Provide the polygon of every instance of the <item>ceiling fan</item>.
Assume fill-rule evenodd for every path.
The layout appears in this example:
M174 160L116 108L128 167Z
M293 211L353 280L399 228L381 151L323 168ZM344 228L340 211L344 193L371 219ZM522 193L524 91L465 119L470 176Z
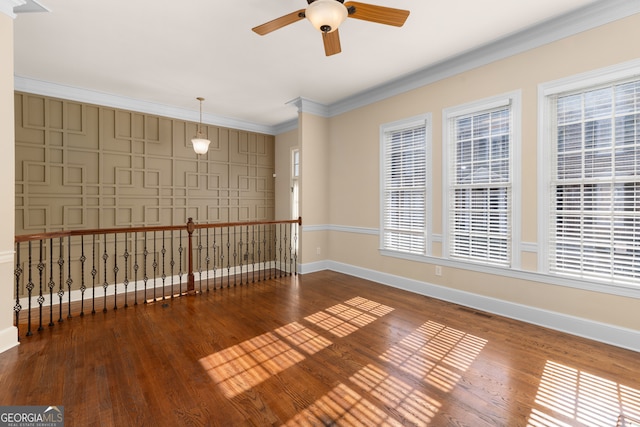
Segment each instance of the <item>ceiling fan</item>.
M339 25L348 17L373 22L400 27L404 24L410 12L406 10L397 9L352 1L336 0L306 0L309 5L306 9L297 10L251 29L259 35L265 35L280 28L306 18L312 23L314 27L322 33L325 52L327 57L341 52L338 30Z

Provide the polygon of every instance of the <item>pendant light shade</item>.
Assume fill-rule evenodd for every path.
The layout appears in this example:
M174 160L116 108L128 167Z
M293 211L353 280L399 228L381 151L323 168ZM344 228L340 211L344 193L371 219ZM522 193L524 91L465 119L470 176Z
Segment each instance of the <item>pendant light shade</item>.
M316 29L324 33L330 33L338 29L339 26L344 22L348 15L347 8L340 2L336 0L315 0L305 9L305 15Z
M193 148L196 154L205 154L207 153L210 142L205 136L202 131L202 103L205 99L201 97L195 99L197 99L200 103L200 120L197 132L196 137L191 140L192 142Z

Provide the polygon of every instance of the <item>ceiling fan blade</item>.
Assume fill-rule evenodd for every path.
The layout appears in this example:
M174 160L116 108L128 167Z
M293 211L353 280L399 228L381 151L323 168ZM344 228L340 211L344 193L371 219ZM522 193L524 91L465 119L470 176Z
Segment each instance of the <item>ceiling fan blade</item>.
M300 9L300 10L290 13L258 26L251 29L256 33L260 35L265 35L269 33L285 26L293 23L305 18L305 9Z
M404 24L410 12L406 10L392 8L350 1L343 4L348 8L353 7L355 8L355 12L349 13L348 17L389 25L400 27Z
M323 40L325 51L326 56L330 56L341 52L340 37L339 36L337 28L335 31L328 33L322 33Z

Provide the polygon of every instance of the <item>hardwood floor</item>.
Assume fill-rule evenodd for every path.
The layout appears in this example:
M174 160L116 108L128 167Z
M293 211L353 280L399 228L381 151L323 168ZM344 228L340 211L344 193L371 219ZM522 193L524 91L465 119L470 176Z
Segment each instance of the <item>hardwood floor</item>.
M333 272L322 272L269 281L71 319L21 340L21 345L0 355L0 405L64 405L65 426L330 426L424 425L443 426L616 426L620 413L640 420L640 354L484 313Z

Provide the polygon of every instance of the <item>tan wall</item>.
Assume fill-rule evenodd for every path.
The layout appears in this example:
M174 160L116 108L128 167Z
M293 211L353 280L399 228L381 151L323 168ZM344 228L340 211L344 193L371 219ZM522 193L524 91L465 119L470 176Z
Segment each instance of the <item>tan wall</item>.
M0 230L0 352L17 344L17 332L13 325L13 307L16 301L13 297L14 281L14 266L13 262L14 256L13 242L14 238L14 188L12 184L14 175L14 126L13 93L14 89L13 76L13 19L0 11L0 148L2 152L0 159L0 181L6 184L0 185L0 217L3 221L3 225Z
M274 219L275 195L273 174L275 169L275 140L273 136L212 126L203 126L211 142L207 155L197 156L193 151L190 140L196 133L196 123L24 93L15 93L16 151L15 173L16 195L16 235L65 229L184 224L189 216L197 222L218 222Z
M432 113L433 217L433 233L439 234L443 232L442 203L442 109L516 90L522 92L522 164L515 166L522 170L522 242L537 243L537 108L538 84L638 58L638 50L628 42L640 38L640 14L490 64L343 114L330 119L329 179L330 197L329 223L335 225L378 229L380 217L379 194L379 125L426 113ZM433 275L434 267L428 263L407 261L383 256L378 253L379 236L329 231L331 251L326 258L337 262L418 280L494 298L640 331L640 299L629 298L454 268L445 268L442 277ZM535 254L523 252L523 269L537 270L537 262ZM440 244L436 244L433 251L434 257L441 254Z
M325 260L329 251L328 235L325 231L307 231L309 227L329 224L329 205L330 199L329 188L330 176L332 172L330 168L329 137L329 123L328 119L302 112L299 119L299 129L301 152L301 180L300 209L303 220L303 232L301 238L301 257L302 263L310 263Z

